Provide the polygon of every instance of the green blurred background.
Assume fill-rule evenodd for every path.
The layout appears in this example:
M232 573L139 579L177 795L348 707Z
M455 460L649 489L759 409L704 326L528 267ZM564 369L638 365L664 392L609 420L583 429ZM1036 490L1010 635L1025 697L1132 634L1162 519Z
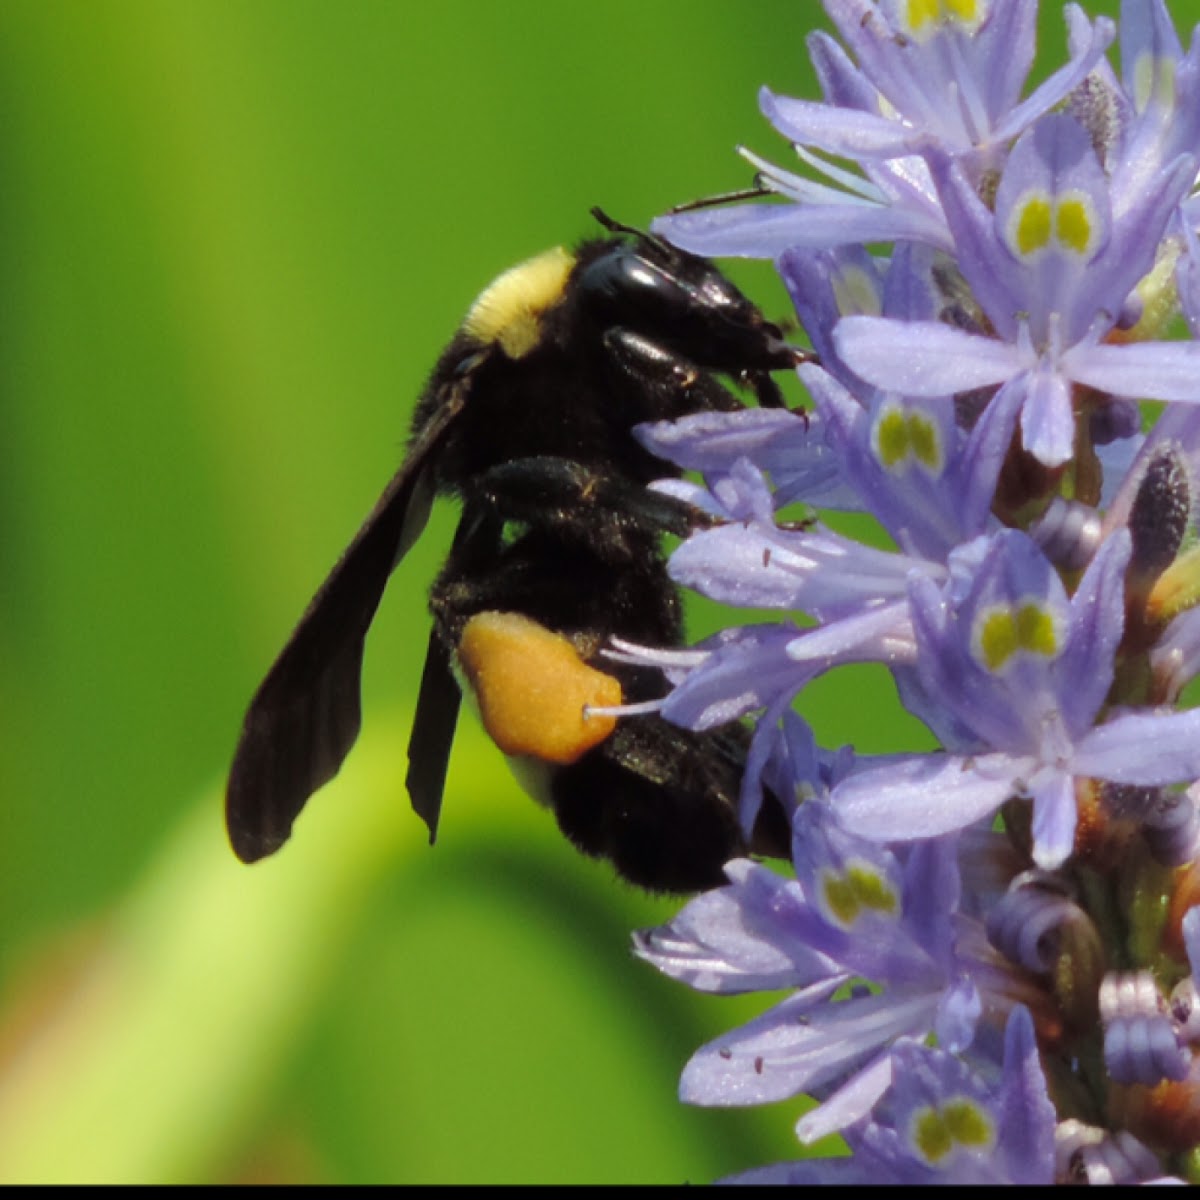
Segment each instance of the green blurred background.
M762 1005L694 997L628 956L628 933L675 910L614 882L609 868L581 861L510 781L501 761L467 718L454 755L439 845L430 850L402 792L404 749L427 630L423 599L455 517L443 510L394 583L367 648L364 738L343 776L311 804L284 853L252 869L234 862L221 827L221 785L246 702L313 591L400 461L409 410L436 356L477 291L504 267L554 243L587 235L592 204L636 225L673 203L746 184L735 143L787 160L756 111L757 86L813 95L802 39L821 14L810 0L608 0L603 5L465 0L442 4L284 0L0 0L0 1181L696 1182L792 1153L795 1104L755 1113L685 1111L674 1100L679 1070L692 1048ZM825 686L805 702L824 742L849 740L862 730L861 681L849 697ZM785 312L783 292L759 263L732 272L770 312Z

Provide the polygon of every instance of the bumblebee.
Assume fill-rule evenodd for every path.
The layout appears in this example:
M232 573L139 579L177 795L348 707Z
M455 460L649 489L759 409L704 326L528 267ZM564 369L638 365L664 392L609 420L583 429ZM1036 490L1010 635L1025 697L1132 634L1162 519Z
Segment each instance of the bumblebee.
M583 853L608 859L629 881L652 890L690 891L722 882L722 863L744 852L787 853L787 825L777 804L768 804L748 846L737 822L736 805L746 747L741 727L698 735L651 715L619 720L590 711L650 700L662 691L658 673L608 660L602 653L613 636L653 646L682 643L681 602L666 573L662 534L684 535L708 519L690 506L644 487L671 469L639 446L630 432L636 423L741 406L717 374L751 388L762 405L783 403L771 372L791 368L805 358L712 263L594 212L608 235L549 251L504 273L481 294L436 364L416 407L406 458L311 603L249 705L228 782L225 817L233 850L246 863L263 858L282 846L310 795L336 774L359 733L361 672L365 638L392 571L421 533L436 493L458 497L463 513L447 559L431 590L432 629L409 749L408 789L414 808L435 836L463 681L472 691L485 727L532 795L552 808L564 833Z

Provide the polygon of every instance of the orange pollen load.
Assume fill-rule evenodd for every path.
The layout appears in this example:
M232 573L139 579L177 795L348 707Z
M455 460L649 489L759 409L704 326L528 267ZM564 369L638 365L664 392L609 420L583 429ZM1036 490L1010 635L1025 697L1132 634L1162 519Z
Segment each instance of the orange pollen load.
M617 723L615 717L585 714L585 706L609 707L623 702L620 681L585 664L569 640L519 613L484 612L476 615L466 624L458 649L459 662L475 694L486 733L507 756L529 756L556 764L571 764L611 734Z

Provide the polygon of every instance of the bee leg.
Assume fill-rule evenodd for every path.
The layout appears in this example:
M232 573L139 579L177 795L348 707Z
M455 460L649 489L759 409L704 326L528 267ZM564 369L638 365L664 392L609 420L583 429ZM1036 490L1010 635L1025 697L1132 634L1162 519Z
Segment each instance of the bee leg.
M641 550L648 539L667 533L682 537L716 522L714 517L680 499L651 490L640 483L563 458L545 456L514 460L491 469L476 478L466 491L473 503L486 504L502 519L569 538L586 539L603 558L606 545L638 533L636 549Z
M771 374L763 371L744 371L738 377L739 384L750 389L756 397L759 407L766 408L786 408L785 398L779 386Z
M634 383L639 390L657 398L652 410L668 419L705 411L736 411L743 406L710 372L701 368L689 359L654 340L627 328L615 327L606 330L603 337L609 360L618 372Z

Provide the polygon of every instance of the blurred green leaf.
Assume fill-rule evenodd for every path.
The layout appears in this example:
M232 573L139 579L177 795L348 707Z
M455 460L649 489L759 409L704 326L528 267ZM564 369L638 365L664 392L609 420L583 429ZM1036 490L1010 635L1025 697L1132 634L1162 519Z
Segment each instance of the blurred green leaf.
M628 932L677 908L615 886L608 868L581 861L516 789L468 719L455 755L440 845L429 851L401 793L408 713L428 632L423 595L445 549L454 514L441 513L391 589L367 652L364 738L342 779L315 799L283 854L252 870L236 865L224 843L218 794L246 702L304 605L400 460L409 411L436 356L477 291L502 268L553 243L587 235L592 204L637 224L671 204L745 184L738 142L784 161L786 150L755 110L758 86L814 95L802 43L820 9L788 0L612 0L600 7L515 0L423 5L397 0L5 0L0 21L0 796L0 1170L7 1179L143 1182L254 1179L389 1181L696 1181L792 1152L793 1105L751 1114L684 1110L673 1100L679 1070L694 1046L747 1014L747 1006L694 997L628 958ZM827 742L855 737L862 710L825 694L816 714ZM786 312L785 294L764 263L730 268L769 311Z

